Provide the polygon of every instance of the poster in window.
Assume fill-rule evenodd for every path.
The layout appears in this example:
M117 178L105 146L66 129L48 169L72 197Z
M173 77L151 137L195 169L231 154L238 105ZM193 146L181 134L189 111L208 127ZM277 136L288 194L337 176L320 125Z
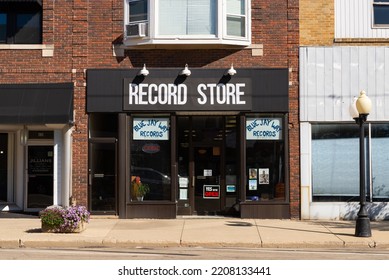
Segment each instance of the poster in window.
M269 184L269 168L260 168L258 169L259 179L259 184Z
M249 182L249 190L257 190L257 180L255 179L250 179Z
M188 189L180 189L179 196L180 194L180 198L178 199L183 200L188 200Z
M249 168L249 179L257 179L257 169L255 168Z
M236 191L236 186L234 185L226 185L226 189L227 193L237 192Z
M206 199L219 199L220 197L220 185L204 185L203 188L203 198Z

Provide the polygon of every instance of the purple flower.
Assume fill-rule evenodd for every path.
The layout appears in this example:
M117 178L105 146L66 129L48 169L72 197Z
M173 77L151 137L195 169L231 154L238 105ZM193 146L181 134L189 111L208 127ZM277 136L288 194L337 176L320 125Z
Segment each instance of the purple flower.
M64 220L63 224L61 226L61 230L65 232L70 232L74 230L78 227L81 222L86 222L88 223L90 218L90 214L84 206L70 206L66 208L62 216Z
M40 214L42 221L61 232L70 232L74 231L78 227L80 223L84 222L88 223L90 218L90 214L86 207L82 206L70 206L65 208L58 206L51 206L53 207L48 207L44 210L40 212Z

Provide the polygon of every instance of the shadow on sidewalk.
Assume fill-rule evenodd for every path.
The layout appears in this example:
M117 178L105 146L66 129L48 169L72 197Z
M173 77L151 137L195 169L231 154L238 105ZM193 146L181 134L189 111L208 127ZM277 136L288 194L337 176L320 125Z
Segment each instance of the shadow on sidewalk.
M253 224L248 222L234 221L227 221L226 224L227 226L246 227L250 227L254 226Z
M259 228L268 228L279 229L289 231L303 232L310 233L326 234L330 235L347 236L354 236L354 234L341 233L337 233L328 231L320 231L306 230L302 229L286 228L279 227L265 226L256 226Z
M5 219L23 218L24 219L37 219L39 218L38 213L28 213L10 212L1 212L0 210L0 219L4 218Z
M312 225L316 225L318 224L324 227L327 230L319 231L311 230L298 228L288 227L283 227L266 225L261 225L259 224L255 225L251 223L247 222L239 221L226 221L225 225L227 226L238 227L251 227L256 226L258 229L262 228L275 229L289 231L302 232L311 233L326 234L330 235L349 236L354 236L354 234L340 233L336 233L331 231L330 227L347 229L353 227L351 224L347 223L345 224L333 222L325 222L311 223ZM296 223L298 223L297 220Z

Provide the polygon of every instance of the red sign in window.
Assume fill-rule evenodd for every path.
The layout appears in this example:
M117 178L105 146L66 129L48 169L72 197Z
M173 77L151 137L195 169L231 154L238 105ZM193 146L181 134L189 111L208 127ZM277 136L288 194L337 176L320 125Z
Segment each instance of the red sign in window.
M206 199L219 199L220 197L220 186L218 185L204 185L203 188L203 198Z

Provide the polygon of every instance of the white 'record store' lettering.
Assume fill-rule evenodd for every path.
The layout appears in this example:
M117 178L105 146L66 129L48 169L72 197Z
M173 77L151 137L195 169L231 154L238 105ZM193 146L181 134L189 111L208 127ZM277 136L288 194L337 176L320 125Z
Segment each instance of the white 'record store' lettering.
M135 84L129 83L129 105L185 105L188 100L188 90L185 84L175 85L177 84ZM243 105L247 103L243 98L245 94L244 89L246 84L242 83L235 84L199 84L197 87L198 98L196 100L199 105L207 105L205 104L213 105L217 104L222 105Z

